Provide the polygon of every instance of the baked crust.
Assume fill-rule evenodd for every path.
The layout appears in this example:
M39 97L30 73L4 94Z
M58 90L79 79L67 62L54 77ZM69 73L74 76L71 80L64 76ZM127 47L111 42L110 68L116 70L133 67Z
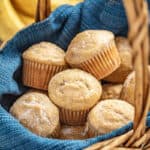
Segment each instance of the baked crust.
M13 105L10 110L10 113L20 121L23 125L34 133L41 136L46 137L54 136L58 135L59 125L60 127L59 120L59 111L57 107L53 104L45 93L38 91L31 91L18 98L17 100Z
M101 100L110 99L119 99L120 98L120 94L122 89L122 84L106 84L102 85L102 93Z
M25 51L24 50L23 57L23 58L29 60L37 62L46 64L59 65L65 65L65 59L64 61L65 54L64 50L59 47L56 45L52 43L48 42L41 42L39 43L34 45L30 47Z
M96 55L100 52L108 48L107 47L113 40L114 42L114 36L112 32L104 30L87 30L85 31L80 33L76 35L72 41L71 42L66 53L66 55L65 57L67 62L72 65L76 65L81 63L91 58Z
M102 91L101 83L94 77L90 74L81 70L77 69L68 69L57 74L52 78L49 84L48 91L50 99L58 106L62 108L72 110L72 111L85 110L89 109L92 107L99 101Z
M133 121L134 115L134 107L128 103L124 101L117 99L110 99L100 102L89 112L87 122L88 130L89 128L88 134L90 137L108 133L123 126L131 121Z

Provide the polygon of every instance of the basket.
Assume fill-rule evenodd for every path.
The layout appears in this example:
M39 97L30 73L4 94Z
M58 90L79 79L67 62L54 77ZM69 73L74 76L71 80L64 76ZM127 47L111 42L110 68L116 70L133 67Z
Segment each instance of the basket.
M133 64L135 71L136 76L135 105L135 113L133 127L131 131L132 123L129 124L113 132L99 137L81 141L79 140L76 141L72 140L67 141L54 139L45 139L37 136L30 133L25 129L21 126L17 127L14 137L9 137L13 139L11 139L9 144L13 144L13 142L16 142L16 149L18 149L16 140L15 136L25 136L23 145L19 149L29 149L29 145L31 149L81 149L85 148L87 150L135 150L146 150L150 149L150 118L148 113L150 106L150 77L148 73L149 46L148 29L148 13L147 2L143 0L123 0L124 5L126 10L126 14L128 19L128 38L130 42L133 49ZM49 0L38 0L37 10L36 17L36 22L39 22L37 26L41 25L39 21L41 21L48 17L50 10L50 5ZM12 124L9 124L9 120L12 120L12 118L3 108L0 112L0 116L7 113L5 117L0 118L3 128L6 124L7 131L12 132L11 127ZM2 141L3 145L0 145L0 149L7 149L7 147L4 143L4 140L8 141L8 137L1 136L6 134L4 130L4 134L0 134L0 142ZM14 39L4 46L4 50L9 48L13 49L13 45L15 41ZM22 39L21 44L23 45L22 47L26 48L26 44ZM30 29L35 26L34 25L28 29L25 30L31 31ZM14 124L16 125L17 120L14 120ZM20 130L22 131L22 135L20 135ZM27 141L30 144L26 144ZM41 147L42 144L45 147ZM1 126L0 131L2 131ZM41 32L38 34L42 34ZM28 140L26 139L28 136ZM57 14L54 15L57 16Z

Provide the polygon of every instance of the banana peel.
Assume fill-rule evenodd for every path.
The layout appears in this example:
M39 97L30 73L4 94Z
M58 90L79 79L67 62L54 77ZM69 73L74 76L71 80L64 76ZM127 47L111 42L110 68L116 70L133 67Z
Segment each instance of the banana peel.
M28 25L34 22L34 16L35 16L37 0L0 0L0 40L5 41L6 41L12 37L15 33L23 28ZM73 5L78 3L79 2L84 1L82 0L51 0L51 9L52 11L56 9L59 6L63 4L69 4Z
M25 1L21 0L11 0L14 5L15 8L21 12L25 14L31 16L29 17L33 17L35 16L36 8L37 0L23 0ZM51 10L54 11L57 7L61 5L66 4L74 5L78 3L78 2L82 2L84 0L50 0L51 2Z
M20 19L17 13L13 7L12 2L11 4L10 0L0 0L0 38L2 41L7 40L19 30L21 29L25 26L23 22Z

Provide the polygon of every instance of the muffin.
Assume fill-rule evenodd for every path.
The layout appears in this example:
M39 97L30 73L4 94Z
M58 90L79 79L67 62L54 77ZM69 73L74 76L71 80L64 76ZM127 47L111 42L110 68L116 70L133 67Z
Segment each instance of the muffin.
M49 84L48 89L49 96L50 98L53 102L55 104L59 107L60 113L60 119L63 124L70 125L82 125L86 122L87 114L94 105L99 101L102 91L101 83L94 77L90 74L81 70L77 69L68 69L57 74L52 78Z
M133 69L132 64L132 49L127 38L121 37L117 37L116 40L116 45L119 52L120 57L121 59L121 63L120 67L111 74L104 79L104 80L114 83L123 83L128 75L132 70Z
M120 58L119 53L116 47L114 39L114 35L112 32L104 30L87 30L85 31L80 33L76 35L76 36L71 42L69 46L66 54L65 59L70 66L75 68L79 68L88 72L95 76L98 80L99 80L107 76L117 69L120 65Z
M60 126L59 119L59 111L57 107L53 104L45 93L38 91L33 91L25 94L18 99L17 100L10 109L10 113L19 120L22 125L27 128L32 132L40 136L45 137L58 137L59 135Z
M29 47L23 54L23 81L24 85L38 89L47 90L50 79L57 73L63 70L67 67L64 59L65 53L63 50L56 45L48 42L42 42Z
M133 105L134 105L134 98L135 84L135 72L133 72L129 74L124 83L123 86L120 97L122 99ZM148 70L149 68L149 74L150 72L150 64L149 66Z
M97 104L89 113L88 115L87 122L88 136L91 137L108 133L116 129L120 128L125 125L131 121L133 121L134 115L134 107L128 103L124 101L117 99L107 99L109 100L102 101Z
M120 94L122 89L122 84L104 84L102 87L102 93L101 100L110 99L119 99L120 98Z
M129 74L123 85L123 87L121 93L120 98L128 102L133 105L134 105L134 98L135 84L135 72L133 72Z
M85 131L85 126L68 126L64 125L64 127L63 125L60 131L60 139L72 139L76 140L80 139L81 140L89 138L88 137Z

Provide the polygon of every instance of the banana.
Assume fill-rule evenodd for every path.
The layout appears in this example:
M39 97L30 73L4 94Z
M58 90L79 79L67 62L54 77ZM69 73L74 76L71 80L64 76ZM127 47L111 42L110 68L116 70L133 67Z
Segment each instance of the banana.
M83 1L84 0L51 0L52 7L51 5L52 12L54 10L59 6L65 4L75 5L76 4Z
M35 17L27 16L23 14L18 11L17 11L20 18L22 22L26 25L28 25L34 22L35 21L34 18Z
M37 0L24 0L22 3L22 0L11 0L15 7L17 9L21 12L23 12L25 14L30 15L28 16L33 17L35 16L36 8ZM84 1L82 0L50 0L51 2L51 10L53 11L59 6L65 4L75 5L76 4L79 2Z
M0 38L2 41L6 41L12 37L17 31L34 22L34 16L35 16L37 0L0 0L0 23ZM56 9L59 6L63 4L69 4L73 5L79 2L84 1L82 0L51 0L51 9L52 11Z
M3 42L4 41L8 39L15 34L18 30L22 29L25 25L21 20L20 22L20 19L18 15L13 7L13 6L10 1L11 0L0 0L0 21L1 19L0 28L0 38Z
M11 0L16 10L20 11L21 13L26 14L26 16L34 17L36 10L36 8L37 0Z

